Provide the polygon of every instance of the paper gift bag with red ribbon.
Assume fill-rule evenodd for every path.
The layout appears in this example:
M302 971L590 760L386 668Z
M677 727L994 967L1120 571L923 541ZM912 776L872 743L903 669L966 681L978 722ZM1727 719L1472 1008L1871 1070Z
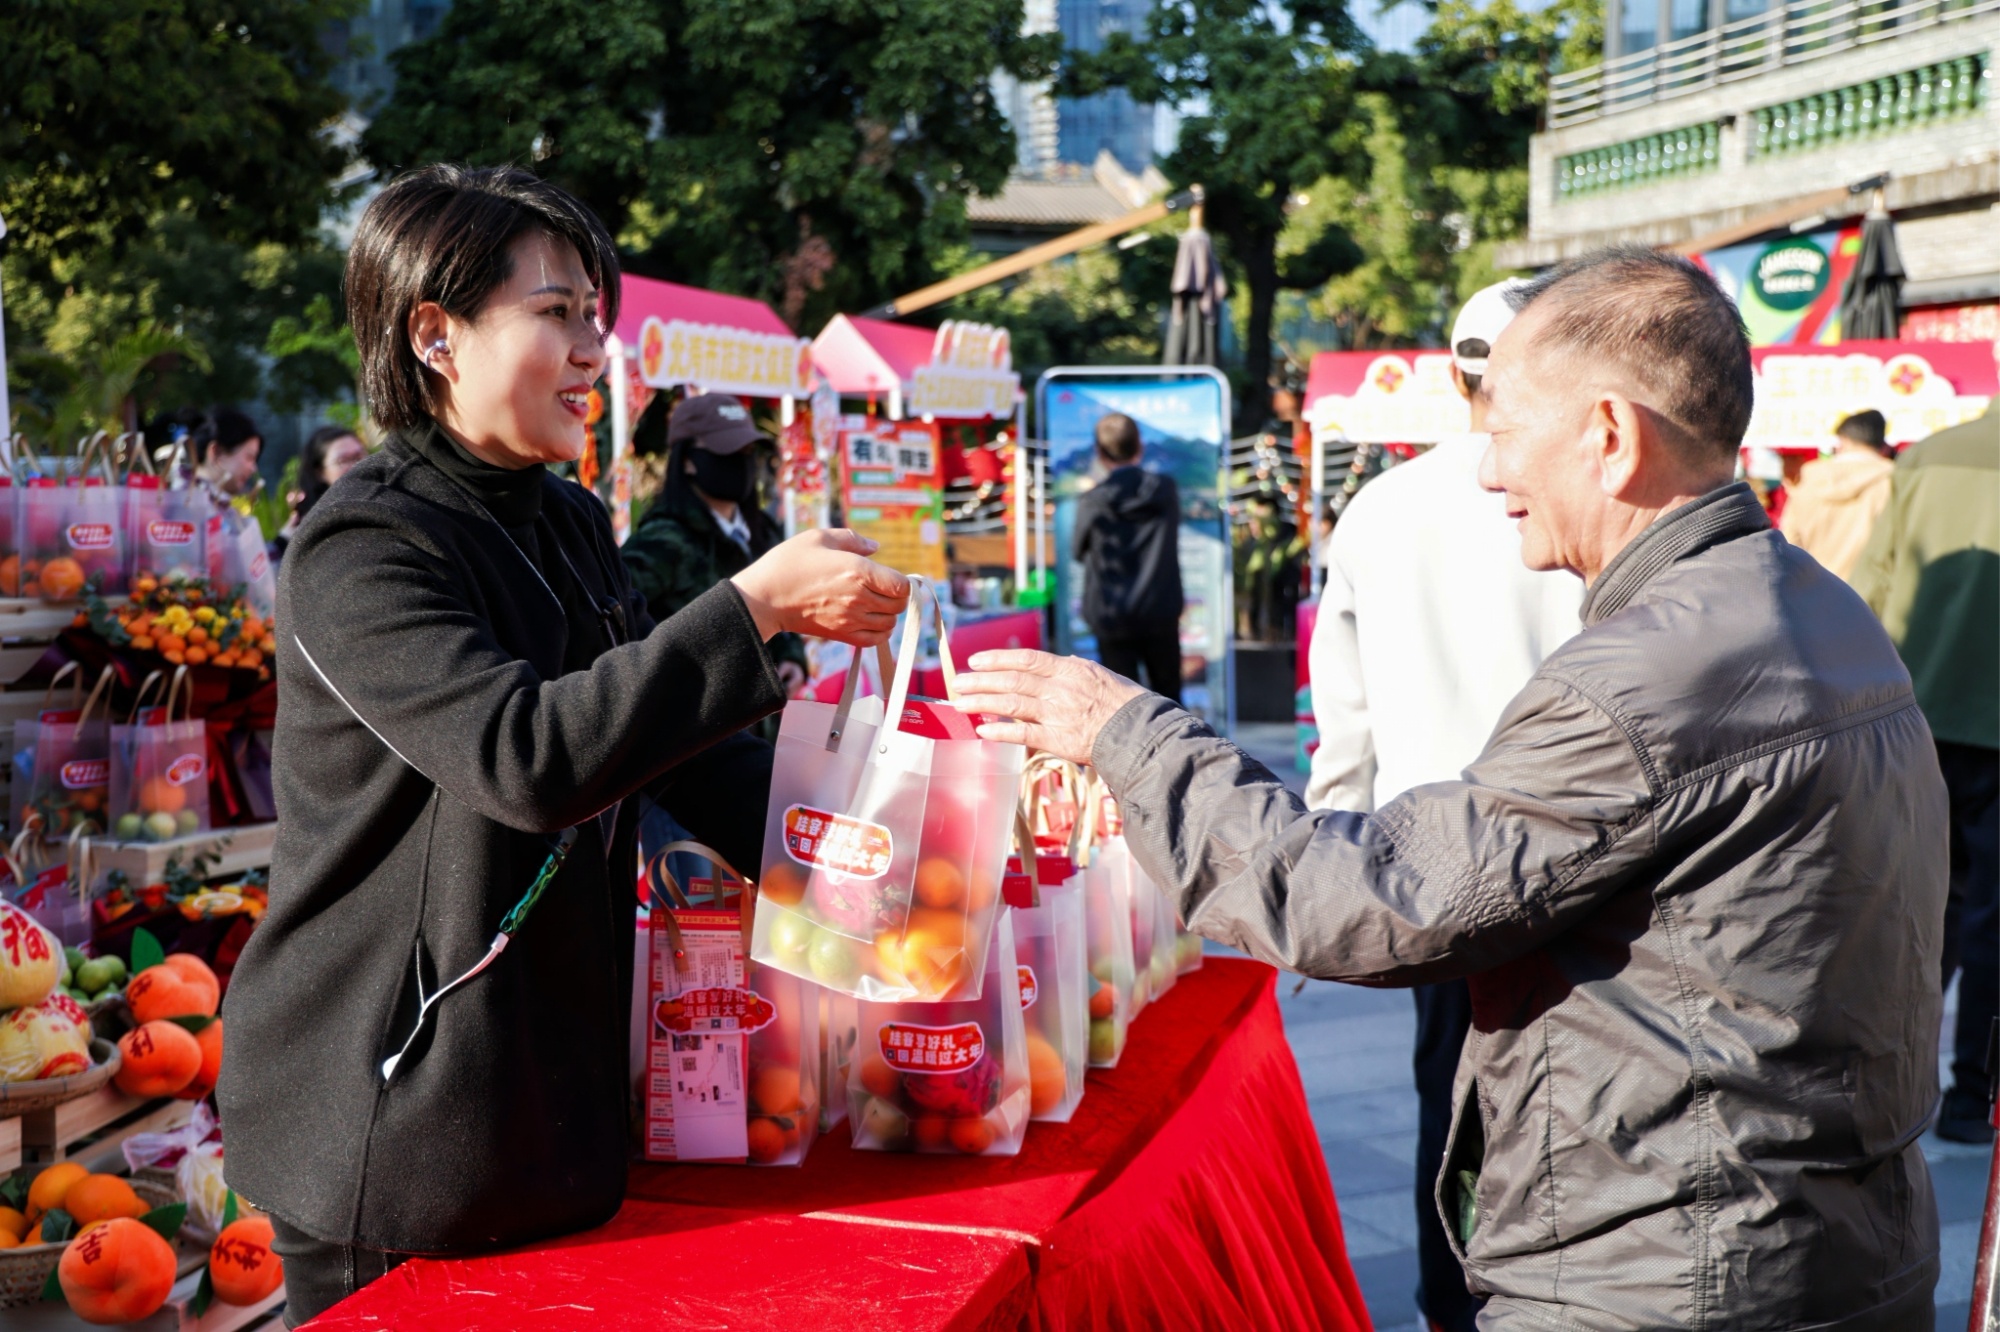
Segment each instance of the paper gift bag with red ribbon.
M647 868L654 899L649 916L648 966L640 982L647 985L643 1155L650 1160L796 1165L803 1161L817 1135L819 1119L820 991L798 978L746 961L746 946L755 893L715 852L695 842L667 844ZM716 877L678 884L666 866L676 852L698 853L716 866ZM705 891L711 899L705 906L694 902Z

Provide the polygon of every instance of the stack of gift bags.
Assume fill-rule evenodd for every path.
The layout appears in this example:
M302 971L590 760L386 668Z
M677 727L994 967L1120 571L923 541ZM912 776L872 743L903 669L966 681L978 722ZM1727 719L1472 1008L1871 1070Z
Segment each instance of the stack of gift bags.
M647 1159L797 1164L817 1135L846 1120L856 1148L975 1155L1017 1154L1032 1121L1068 1121L1084 1096L1086 1067L1116 1065L1132 1019L1174 981L1178 963L1199 966L1200 948L1180 945L1174 909L1126 849L1116 803L1090 773L1062 760L983 739L951 700L956 672L934 587L916 578L897 653L876 656L881 691L862 697L863 663L858 654L836 703L794 699L785 709L777 744L762 865L754 884L705 849L675 843L647 868L652 904L642 980L646 1034L639 1078ZM934 616L947 699L918 698L911 690L925 608ZM668 852L700 850L716 870L682 884L664 869Z

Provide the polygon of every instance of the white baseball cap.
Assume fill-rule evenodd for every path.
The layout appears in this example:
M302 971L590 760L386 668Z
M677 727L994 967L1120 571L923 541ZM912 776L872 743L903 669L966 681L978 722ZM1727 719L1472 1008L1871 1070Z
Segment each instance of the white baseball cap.
M1469 376L1484 375L1487 369L1487 357L1461 354L1460 349L1465 342L1475 340L1485 343L1489 350L1515 316L1516 311L1508 298L1515 292L1529 285L1526 279L1510 278L1477 291L1461 308L1452 326L1451 345L1454 362L1462 373Z

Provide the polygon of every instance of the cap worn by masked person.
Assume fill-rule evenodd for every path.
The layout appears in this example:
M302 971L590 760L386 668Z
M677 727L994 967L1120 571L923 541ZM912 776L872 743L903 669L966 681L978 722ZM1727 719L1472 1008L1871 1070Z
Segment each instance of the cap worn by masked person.
M711 393L689 397L673 407L668 426L669 458L663 489L621 550L634 586L657 621L668 618L716 584L735 575L784 538L778 524L757 505L755 444L766 439L741 401L731 394ZM795 634L782 634L770 640L769 651L789 692L806 679L806 647Z

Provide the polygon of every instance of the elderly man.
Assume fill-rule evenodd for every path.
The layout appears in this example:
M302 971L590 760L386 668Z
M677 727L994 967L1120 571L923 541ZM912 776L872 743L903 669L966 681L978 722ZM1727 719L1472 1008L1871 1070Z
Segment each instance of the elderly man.
M1454 1092L1458 1108L1436 1201L1485 1306L1486 1329L1929 1329L1939 1253L1935 1206L1919 1139L1937 1102L1938 950L1946 880L1945 796L1931 739L1895 650L1855 593L1773 532L1751 491L1730 479L1753 401L1747 343L1735 308L1697 267L1650 251L1617 250L1581 261L1535 283L1523 312L1498 340L1482 391L1493 441L1480 475L1518 521L1529 567L1570 569L1588 583L1581 633L1545 660L1460 780L1415 787L1369 815L1308 811L1267 771L1184 712L1087 663L1022 652L981 653L960 685L967 707L1015 720L985 722L981 733L1092 760L1121 801L1133 850L1197 931L1308 975L1386 986L1470 976L1475 1016Z

